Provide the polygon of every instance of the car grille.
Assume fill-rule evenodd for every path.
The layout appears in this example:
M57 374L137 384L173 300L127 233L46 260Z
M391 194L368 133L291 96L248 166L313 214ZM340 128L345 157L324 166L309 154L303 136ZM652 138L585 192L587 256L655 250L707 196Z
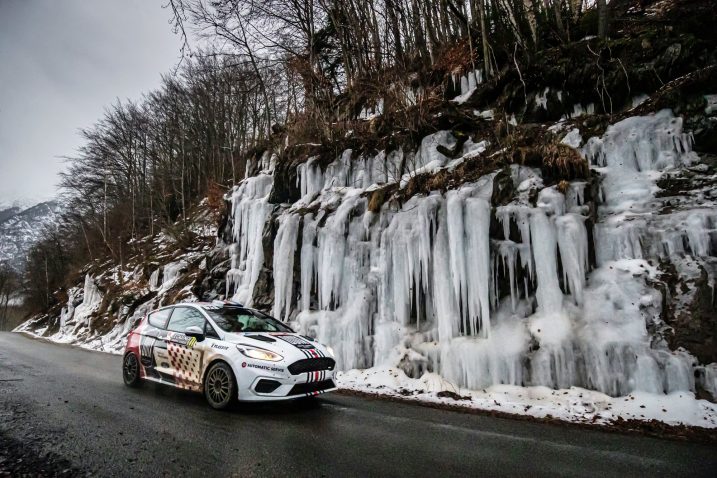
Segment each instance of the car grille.
M330 389L335 387L335 383L331 379L322 381L309 383L298 384L294 386L291 390L288 395L300 395L323 391Z
M295 362L288 367L289 372L293 375L309 372L329 370L333 370L335 366L335 360L328 357L317 358L305 359Z

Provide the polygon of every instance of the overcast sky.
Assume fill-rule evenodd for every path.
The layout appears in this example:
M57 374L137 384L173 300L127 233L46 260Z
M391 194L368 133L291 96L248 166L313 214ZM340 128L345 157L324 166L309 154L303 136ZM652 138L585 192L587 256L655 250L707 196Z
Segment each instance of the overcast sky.
M158 86L161 74L172 70L178 61L181 39L173 33L169 22L172 13L163 7L167 0L0 0L0 205L19 200L44 200L55 196L59 172L63 167L61 156L72 155L80 143L78 129L90 126L116 98L137 99L144 93Z

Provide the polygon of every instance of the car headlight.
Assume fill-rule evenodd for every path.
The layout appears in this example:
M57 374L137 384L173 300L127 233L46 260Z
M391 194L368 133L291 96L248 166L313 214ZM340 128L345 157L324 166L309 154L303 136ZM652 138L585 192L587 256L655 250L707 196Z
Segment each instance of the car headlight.
M328 346L325 346L331 357L335 357L335 353L332 347Z
M273 362L277 362L283 360L283 356L268 350L254 347L241 345L237 345L237 349L244 355L250 358L260 360L264 360Z

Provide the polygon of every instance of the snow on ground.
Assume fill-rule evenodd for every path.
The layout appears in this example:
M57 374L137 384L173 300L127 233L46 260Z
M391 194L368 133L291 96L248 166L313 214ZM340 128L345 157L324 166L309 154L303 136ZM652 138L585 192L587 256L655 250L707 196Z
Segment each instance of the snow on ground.
M338 374L338 386L343 389L429 403L513 414L525 415L537 418L553 418L570 422L607 425L620 418L624 420L656 420L672 425L683 425L707 428L717 428L717 405L704 400L696 400L693 393L684 391L662 394L635 392L623 397L611 397L602 393L577 387L556 390L542 386L523 387L511 385L493 385L478 391L457 387L436 374L426 373L419 379L412 379L399 369L388 367L375 367L367 370L352 370Z

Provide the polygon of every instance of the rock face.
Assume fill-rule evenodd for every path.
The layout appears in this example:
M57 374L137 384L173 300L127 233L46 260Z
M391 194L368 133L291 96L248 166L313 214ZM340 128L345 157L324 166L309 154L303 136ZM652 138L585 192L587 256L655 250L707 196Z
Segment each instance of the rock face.
M43 227L54 222L60 211L59 203L50 200L25 209L13 207L0 211L0 262L7 262L13 267L19 270L23 268L26 254L32 244L39 238Z
M625 118L584 142L580 131L559 124L551 129L564 137L562 147L532 149L512 164L474 174L471 159L488 157L493 150L477 136L463 140L458 153L452 131L441 131L424 138L416 152L398 150L367 154L346 150L325 167L312 159L294 166L297 172L274 175L276 161L239 185L232 194L233 263L227 279L227 294L242 302L273 310L274 316L292 320L296 328L334 347L341 369L394 366L409 375L435 373L461 387L477 389L499 384L564 388L578 386L618 396L637 391L661 393L715 389L713 298L708 292L714 287L717 211L712 194L715 171L693 151L693 136L684 130L682 119L665 110L655 114ZM679 278L694 269L693 279L669 284L661 264L668 264ZM301 197L292 203L287 186L276 184L297 177ZM659 184L679 184L689 177L689 193L674 195ZM465 183L454 175L462 170ZM282 204L271 204L280 195Z

